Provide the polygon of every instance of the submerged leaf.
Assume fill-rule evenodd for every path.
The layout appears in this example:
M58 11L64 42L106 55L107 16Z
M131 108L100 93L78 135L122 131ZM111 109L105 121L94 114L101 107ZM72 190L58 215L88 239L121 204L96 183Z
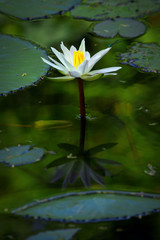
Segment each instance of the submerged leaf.
M158 212L160 209L160 195L139 193L133 192L109 191L88 191L90 192L69 193L62 195L53 196L48 199L46 199L31 203L11 212L20 215L28 216L37 218L38 217L45 219L50 219L55 221L76 222L95 222L113 220L120 220L127 219L133 216L145 215L150 212L157 210Z
M40 129L52 129L63 128L72 126L72 123L70 121L62 120L39 120L34 122L34 127Z

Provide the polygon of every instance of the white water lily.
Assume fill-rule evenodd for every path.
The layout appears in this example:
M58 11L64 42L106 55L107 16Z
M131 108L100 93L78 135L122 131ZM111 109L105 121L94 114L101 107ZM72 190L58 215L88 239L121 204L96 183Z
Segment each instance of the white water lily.
M97 53L91 57L89 52L85 50L85 39L83 39L78 50L73 46L72 45L69 51L64 45L62 41L61 45L60 45L63 52L64 53L58 52L55 48L51 47L51 48L53 52L59 60L61 62L58 62L54 59L49 56L48 57L51 61L45 60L47 59L42 58L43 61L52 67L56 69L66 76L61 77L51 78L49 79L58 80L72 80L76 78L81 78L88 81L95 80L103 76L108 75L115 75L118 73L113 73L116 71L122 68L120 67L112 67L95 70L91 71L91 70L94 66L111 48L111 47L102 50Z

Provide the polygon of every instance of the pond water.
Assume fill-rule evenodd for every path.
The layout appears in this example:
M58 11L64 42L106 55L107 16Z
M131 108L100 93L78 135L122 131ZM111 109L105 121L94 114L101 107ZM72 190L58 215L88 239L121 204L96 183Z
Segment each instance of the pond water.
M160 219L159 209L154 201L151 209L147 208L142 211L131 213L136 204L129 199L116 203L116 207L112 206L111 212L116 215L109 218L102 217L103 207L103 199L97 201L100 191L112 191L114 201L118 201L117 194L121 193L124 197L137 192L147 198L145 194L150 193L149 198L153 200L156 193L156 200L160 199L160 163L159 159L160 151L159 135L160 131L160 98L159 55L153 60L155 55L159 50L160 29L159 28L160 14L145 15L140 21L145 25L145 33L133 38L117 35L111 38L102 38L93 33L93 25L95 21L73 18L74 14L55 15L48 19L22 20L9 15L14 15L4 11L0 16L0 30L2 34L8 34L30 41L46 50L48 54L52 56L50 49L51 46L59 50L61 40L68 48L72 45L78 47L82 39L85 38L87 51L93 54L112 45L112 49L96 64L95 69L118 66L122 67L116 76L110 76L93 81L83 81L86 107L86 120L80 118L79 96L77 79L67 82L55 82L44 78L35 84L25 84L32 86L10 93L12 86L8 83L4 84L2 74L0 84L11 88L8 95L2 89L0 99L0 109L1 113L0 122L0 162L0 195L0 239L14 239L18 240L37 239L93 239L145 239L155 240L159 239L160 233L159 225ZM27 204L41 200L49 198L53 196L63 195L60 200L59 213L62 207L68 209L72 205L74 212L78 206L82 207L85 199L80 203L68 202L64 194L83 192L87 193L95 189L97 195L90 202L90 195L87 194L88 210L93 201L96 201L96 209L92 208L90 213L83 215L85 222L72 218L73 221L69 221L71 212L67 211L68 217L44 217L41 202L35 219L33 212L29 213L30 217L20 216L25 214L18 214L11 212ZM24 165L23 161L20 157L20 166L16 166L14 160L9 166L4 164L3 151L11 151L8 160L13 158L11 147L18 146L20 150L22 145L30 145L31 149L39 148L44 151L38 162L34 161L35 155L31 156L29 161L34 163ZM135 62L142 68L137 68L133 59L129 60L123 59L122 55L130 50L130 55L134 54L136 50L129 49L137 43L156 44L157 50L152 50L151 63L146 52L142 55L140 51L142 46L137 51L139 62ZM39 65L34 63L34 59L27 59L23 64L29 65L30 60L33 65L32 72L37 72ZM61 76L55 69L50 69L49 76ZM25 55L16 58L16 53L22 53L13 48L16 60L24 61ZM11 65L4 59L6 70L10 74ZM51 125L44 126L40 120L47 121L54 120ZM47 73L47 67L44 62L42 73ZM94 218L88 221L91 212L95 212ZM124 209L124 214L119 215L119 209ZM27 78L27 73L23 72L23 78ZM14 158L22 154L16 152ZM74 168L71 168L70 162L74 164ZM18 83L20 88L25 86ZM91 170L86 167L88 163ZM90 182L88 175L92 177ZM3 37L0 41L4 43ZM16 71L12 77L15 78ZM145 62L149 60L149 65ZM41 215L43 219L37 217Z

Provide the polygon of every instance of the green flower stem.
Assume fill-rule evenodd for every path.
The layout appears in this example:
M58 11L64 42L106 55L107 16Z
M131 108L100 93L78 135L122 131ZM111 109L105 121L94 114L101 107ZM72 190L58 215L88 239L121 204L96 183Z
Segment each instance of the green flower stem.
M80 105L80 116L81 118L85 118L86 113L85 112L85 99L84 95L83 80L81 78L77 78L78 82L79 91Z

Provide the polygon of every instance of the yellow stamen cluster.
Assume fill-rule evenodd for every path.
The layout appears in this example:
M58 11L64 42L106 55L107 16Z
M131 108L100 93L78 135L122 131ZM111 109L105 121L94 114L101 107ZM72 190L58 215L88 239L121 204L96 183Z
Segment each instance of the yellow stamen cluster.
M73 56L73 66L77 68L78 68L79 65L85 60L84 53L79 51L74 51Z

